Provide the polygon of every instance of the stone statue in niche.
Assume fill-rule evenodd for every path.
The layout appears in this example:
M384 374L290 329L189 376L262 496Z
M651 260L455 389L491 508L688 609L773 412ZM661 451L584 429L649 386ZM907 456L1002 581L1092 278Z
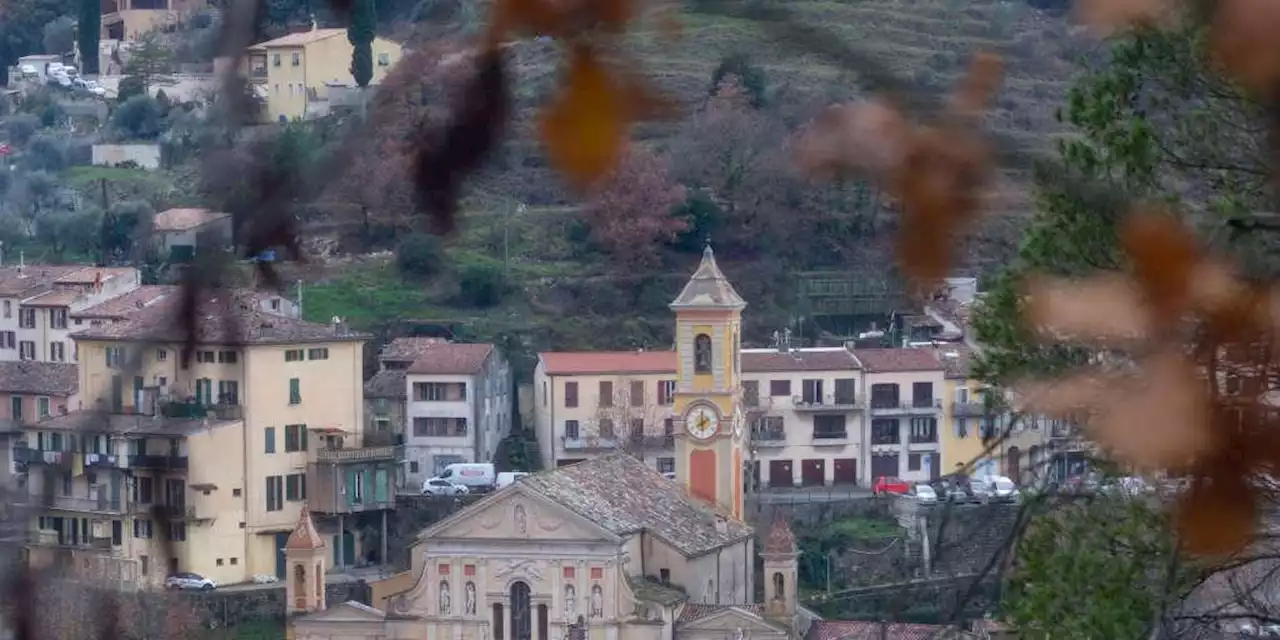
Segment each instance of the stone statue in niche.
M699 334L695 337L694 344L694 353L695 373L710 373L712 368L712 345L710 336L703 334Z
M565 620L573 620L577 610L576 595L576 588L571 584L565 586L564 595Z
M519 534L524 535L527 533L527 514L524 505L516 505L514 509L514 521L516 529Z
M465 586L464 593L465 598L464 602L465 610L464 608L465 615L472 616L476 614L476 588L474 582L468 581Z
M602 589L598 584L592 586L591 593L591 609L590 614L592 618L603 618L603 596Z
M744 630L740 627L736 629L732 640L744 640Z
M439 615L449 615L451 611L451 600L450 587L448 582L442 581L439 588Z

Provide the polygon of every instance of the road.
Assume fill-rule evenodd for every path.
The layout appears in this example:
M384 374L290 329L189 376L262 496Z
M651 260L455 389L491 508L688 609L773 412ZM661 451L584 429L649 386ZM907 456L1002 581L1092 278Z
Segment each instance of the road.
M806 488L764 488L759 491L750 495L751 499L755 500L762 504L804 504L838 502L869 499L873 497L870 490L857 487L808 487Z

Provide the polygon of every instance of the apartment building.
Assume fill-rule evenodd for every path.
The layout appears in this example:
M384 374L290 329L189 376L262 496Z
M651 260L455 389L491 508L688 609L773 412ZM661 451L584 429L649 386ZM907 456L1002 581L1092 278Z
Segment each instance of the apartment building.
M68 318L77 311L123 295L139 287L141 278L138 270L133 268L33 265L21 264L0 268L0 361L27 360L45 362L76 362L74 341L69 337L73 329Z
M63 415L80 409L78 396L79 380L76 364L27 361L0 362L0 415L15 425L32 424L56 416Z
M466 462L488 462L493 460L500 441L510 433L514 389L511 369L505 357L493 345L434 342L425 345L405 371L408 470L407 481L416 484L439 473L450 464Z
M932 349L906 348L902 349L856 349L853 354L862 365L868 400L869 444L869 477L894 476L909 480L931 480L943 474L939 425L942 414L942 394L945 388L944 366Z
M330 89L336 86L355 86L351 72L352 46L347 37L347 30L343 28L323 29L313 27L310 31L289 34L248 48L241 72L249 79L263 105L261 116L264 121L287 121L306 117L309 102L327 100ZM378 84L401 57L402 45L377 36L372 44L374 63L372 84Z
M157 213L153 218L151 234L151 242L154 250L160 255L165 257L171 262L180 263L190 261L200 245L206 248L225 248L233 242L233 222L231 214L202 208L174 208Z
M85 329L75 335L81 354L79 387L85 411L56 419L85 431L84 422L108 420L106 449L95 449L69 438L37 440L36 451L107 452L111 455L150 455L157 445L171 457L200 457L199 462L174 463L166 472L185 476L184 504L213 515L214 527L231 522L237 533L229 538L216 528L200 539L201 559L179 557L178 566L185 571L200 566L230 582L241 582L256 574L284 575L283 544L304 506L309 504L323 532L334 537L335 567L342 568L370 555L355 532L377 526L393 503L403 448L365 437L363 419L362 354L367 335L348 330L342 323L316 324L269 311L273 297L244 292L213 292L201 303L195 353L186 363L180 355L185 336L174 321L180 296L163 296L124 318ZM111 544L110 552L136 562L141 576L141 552ZM210 443L207 455L192 450L193 440L204 436ZM139 475L126 468L124 490L133 492ZM145 527L136 515L125 513L121 527ZM187 533L204 518L179 510L186 519ZM214 466L207 474L191 472L207 461ZM148 555L149 566L173 567L171 558L156 565ZM168 438L168 449L154 441Z
M133 39L146 32L177 20L209 5L208 0L102 0L101 38L109 40L120 40Z
M940 431L942 457L941 472L948 473L967 468L970 476L981 477L998 474L1000 470L999 451L987 452L988 446L995 435L999 421L988 406L986 400L986 385L970 377L970 370L974 356L974 351L964 344L947 344L938 346L935 352L944 367L945 388L942 395L946 406Z

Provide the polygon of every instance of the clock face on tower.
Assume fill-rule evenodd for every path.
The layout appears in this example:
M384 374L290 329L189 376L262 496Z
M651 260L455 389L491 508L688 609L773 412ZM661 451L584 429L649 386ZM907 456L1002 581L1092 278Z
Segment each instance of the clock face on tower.
M688 433L694 438L700 440L705 440L716 434L719 426L719 415L714 409L704 405L695 405L685 417L686 428Z

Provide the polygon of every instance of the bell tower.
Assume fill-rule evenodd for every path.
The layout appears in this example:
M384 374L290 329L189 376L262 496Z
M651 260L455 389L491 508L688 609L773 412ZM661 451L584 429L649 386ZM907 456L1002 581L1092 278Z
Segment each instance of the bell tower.
M284 549L287 574L285 578L286 588L286 611L291 615L323 611L326 607L324 581L326 557L325 543L315 528L308 506L303 504L300 519L288 539ZM289 638L292 638L293 629L291 624L288 629Z
M744 414L741 407L740 350L741 313L746 304L716 265L713 251L708 244L698 268L677 298L669 305L676 315L677 386L674 401L678 424L675 432L676 476L693 495L722 507L739 519L743 517L743 469L745 442Z

